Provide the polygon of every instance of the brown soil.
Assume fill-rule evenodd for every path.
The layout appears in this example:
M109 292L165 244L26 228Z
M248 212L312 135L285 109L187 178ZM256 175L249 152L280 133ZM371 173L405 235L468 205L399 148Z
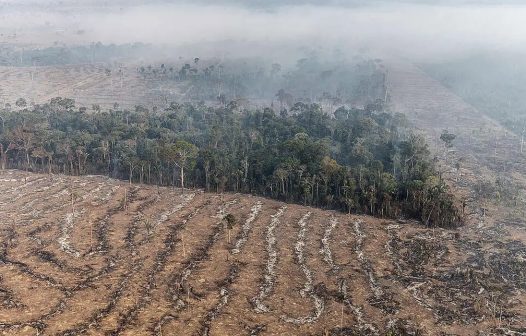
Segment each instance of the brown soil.
M455 237L456 231L426 229L417 223L389 221L287 204L272 232L277 259L271 273L266 269L270 258L268 247L269 226L284 204L275 201L239 194L209 194L196 190L176 190L139 185L131 185L102 177L74 177L37 175L18 171L5 171L0 174L2 213L0 261L0 331L7 335L137 335L295 335L384 334L396 324L408 333L417 330L425 334L475 334L475 330L497 331L497 327L518 328L524 315L523 275L519 274L502 282L503 271L515 269L506 259L490 258L507 249L522 253L523 245L497 246ZM265 276L271 276L270 289L261 301L269 311L256 311L254 301L266 283ZM231 212L237 220L230 239L221 218ZM488 253L489 270L476 265L479 250ZM247 241L237 245L243 231ZM78 196L71 204L72 191Z

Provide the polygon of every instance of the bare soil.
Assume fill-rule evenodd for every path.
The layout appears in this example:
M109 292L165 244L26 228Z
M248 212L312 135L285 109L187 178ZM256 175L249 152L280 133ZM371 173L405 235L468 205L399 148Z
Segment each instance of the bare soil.
M210 194L197 190L177 190L129 184L98 176L76 177L38 175L17 171L5 171L0 174L2 215L0 261L0 333L7 335L246 335L381 335L396 327L400 334L476 334L475 330L496 333L501 329L519 329L524 318L524 275L520 269L524 246L520 241L502 242L503 246L457 237L457 231L425 229L418 223L402 221L396 222L311 208L240 194ZM231 212L238 219L229 239L222 217ZM258 310L253 301L266 286L270 287L260 299L267 311ZM78 195L72 202L71 193Z

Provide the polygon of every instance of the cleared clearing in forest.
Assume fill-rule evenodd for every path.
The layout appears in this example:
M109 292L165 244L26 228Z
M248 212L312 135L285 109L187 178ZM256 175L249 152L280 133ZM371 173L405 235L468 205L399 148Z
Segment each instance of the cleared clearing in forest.
M137 105L142 105L149 108L153 106L165 106L181 96L180 85L172 81L161 78L154 78L141 75L135 67L126 65L118 68L109 69L105 64L86 64L55 66L17 67L10 67L0 66L0 82L10 84L0 87L0 101L4 104L8 103L14 106L17 99L24 98L29 103L33 102L37 104L47 103L53 98L58 97L75 99L77 106L84 106L90 109L93 104L100 105L103 110L110 108L116 103L123 108L133 108Z

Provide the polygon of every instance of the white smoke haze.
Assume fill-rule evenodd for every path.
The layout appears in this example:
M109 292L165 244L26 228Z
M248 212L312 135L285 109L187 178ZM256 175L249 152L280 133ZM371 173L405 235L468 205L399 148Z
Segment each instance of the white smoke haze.
M523 52L526 45L526 5L460 5L377 4L368 6L306 5L284 6L264 8L252 8L233 5L149 4L120 5L113 2L112 6L83 2L62 4L35 5L29 0L15 5L0 1L0 29L2 41L44 45L56 42L71 44L96 42L121 44L138 42L174 46L204 43L220 45L221 41L235 41L244 43L293 47L306 46L315 46L329 49L337 47L343 50L365 50L382 55L395 55L420 60L430 58L453 57L470 52L483 51Z

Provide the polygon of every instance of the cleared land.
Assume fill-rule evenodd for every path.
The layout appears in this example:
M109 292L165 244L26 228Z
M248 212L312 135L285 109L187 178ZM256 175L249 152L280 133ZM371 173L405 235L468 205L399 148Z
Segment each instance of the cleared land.
M154 77L140 74L134 66L111 67L111 73L107 73L108 66L101 64L82 64L80 65L48 66L26 67L0 67L0 80L3 84L0 88L0 100L4 103L14 104L18 98L25 98L28 102L45 103L56 97L71 98L76 100L78 106L84 106L91 108L93 104L97 104L104 108L112 107L114 103L118 103L121 107L132 108L136 105L151 106L165 106L169 102L181 97L181 91L174 81L165 80L161 75Z
M102 177L72 177L37 175L16 171L5 171L0 174L1 195L0 306L0 330L6 335L34 335L37 331L46 335L268 335L382 334L396 325L434 335L440 331L465 335L475 334L474 327L478 330L519 327L524 320L524 268L518 273L526 248L520 241L503 247L510 252L502 256L496 249L486 272L469 267L478 261L477 247L485 243L458 239L456 231L428 230L415 223L386 221L281 203L261 198L237 194L216 195L188 189L183 195L179 190L127 184ZM238 220L229 236L222 219L229 212ZM504 297L508 300L505 306L499 304Z

